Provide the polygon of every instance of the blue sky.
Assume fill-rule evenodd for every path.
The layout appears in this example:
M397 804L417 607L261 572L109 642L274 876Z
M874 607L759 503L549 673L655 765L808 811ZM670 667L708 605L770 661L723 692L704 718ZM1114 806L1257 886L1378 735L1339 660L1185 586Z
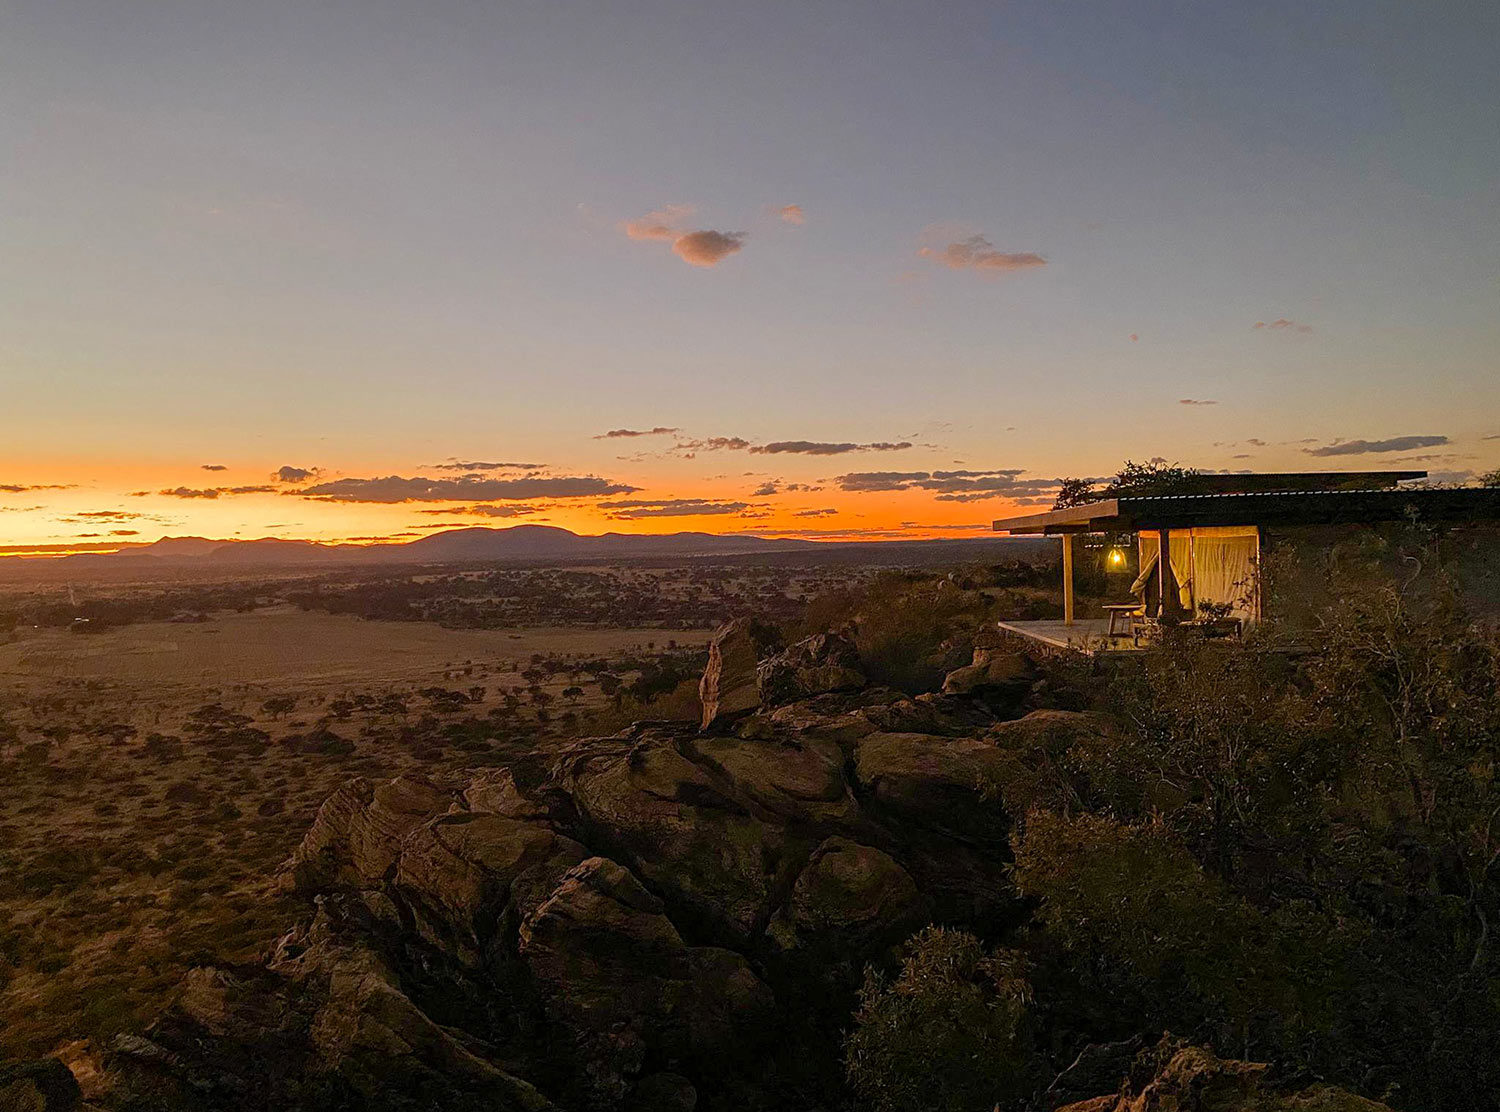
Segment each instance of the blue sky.
M0 369L9 403L0 415L0 485L74 485L0 521L16 541L65 541L83 503L161 517L148 528L348 535L413 526L411 508L259 493L187 500L154 493L200 482L200 464L224 455L232 483L253 487L287 463L339 477L417 476L439 459L538 460L559 477L602 475L665 503L695 498L752 510L670 518L671 527L794 528L799 512L825 509L819 528L947 527L1000 515L1043 480L1158 454L1207 468L1330 466L1305 451L1338 441L1444 437L1446 444L1338 456L1331 465L1425 467L1454 476L1500 465L1500 286L1500 10L1494 5L463 3L0 2ZM965 502L935 501L930 492L850 493L840 475L960 468L1025 471L1020 485ZM696 453L680 445L711 437L856 445L837 455ZM744 234L716 265L688 265L670 238L698 231ZM529 505L529 519L587 526L616 518L592 501ZM672 205L688 206L667 239L630 239L623 226ZM678 428L622 446L596 437L608 428ZM767 480L822 489L751 498ZM990 268L943 263L994 256Z

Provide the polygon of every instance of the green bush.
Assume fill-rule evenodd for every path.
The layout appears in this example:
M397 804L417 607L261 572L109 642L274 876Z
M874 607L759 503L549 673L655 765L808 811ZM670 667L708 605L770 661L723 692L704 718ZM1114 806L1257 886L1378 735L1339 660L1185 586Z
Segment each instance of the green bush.
M987 953L978 938L965 932L930 926L909 940L899 974L892 981L874 969L867 972L855 1018L856 1027L845 1039L846 1074L853 1091L875 1112L982 1112L1016 1103L1027 1094L1031 1083L1030 986L1024 974L1024 959L1010 950Z

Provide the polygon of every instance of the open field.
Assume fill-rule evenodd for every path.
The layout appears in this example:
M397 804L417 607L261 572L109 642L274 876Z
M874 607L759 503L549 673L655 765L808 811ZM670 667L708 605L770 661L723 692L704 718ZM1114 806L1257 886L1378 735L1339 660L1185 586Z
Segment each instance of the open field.
M517 671L532 656L608 657L663 644L669 637L683 645L706 643L710 631L663 631L659 629L596 629L556 627L509 630L453 630L426 623L366 621L353 617L279 607L250 613L223 613L205 622L148 622L85 635L62 630L18 630L16 640L0 646L0 682L27 683L43 680L95 680L118 683L201 687L228 684L292 684L311 687L329 684L403 682L443 678L446 673L481 663L488 673Z

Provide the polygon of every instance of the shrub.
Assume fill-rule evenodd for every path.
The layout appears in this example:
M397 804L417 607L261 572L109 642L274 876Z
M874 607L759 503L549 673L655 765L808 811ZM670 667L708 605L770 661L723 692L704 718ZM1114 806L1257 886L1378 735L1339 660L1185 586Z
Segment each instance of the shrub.
M909 940L899 974L892 981L875 969L867 972L855 1018L856 1028L845 1039L846 1074L854 1092L878 1112L981 1112L1017 1102L1027 1092L1031 1082L1030 989L1019 954L1002 950L987 954L980 940L966 932L930 926Z

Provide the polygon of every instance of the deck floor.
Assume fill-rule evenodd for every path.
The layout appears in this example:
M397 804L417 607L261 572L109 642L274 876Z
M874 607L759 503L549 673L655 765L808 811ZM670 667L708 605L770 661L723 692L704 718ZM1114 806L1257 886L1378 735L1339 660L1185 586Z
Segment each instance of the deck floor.
M1101 652L1133 652L1141 650L1129 636L1109 637L1107 632L1109 623L1107 618L1076 619L1070 626L1061 620L1001 621L996 624L1000 630L1028 640L1038 642L1052 649L1072 651L1091 655Z

